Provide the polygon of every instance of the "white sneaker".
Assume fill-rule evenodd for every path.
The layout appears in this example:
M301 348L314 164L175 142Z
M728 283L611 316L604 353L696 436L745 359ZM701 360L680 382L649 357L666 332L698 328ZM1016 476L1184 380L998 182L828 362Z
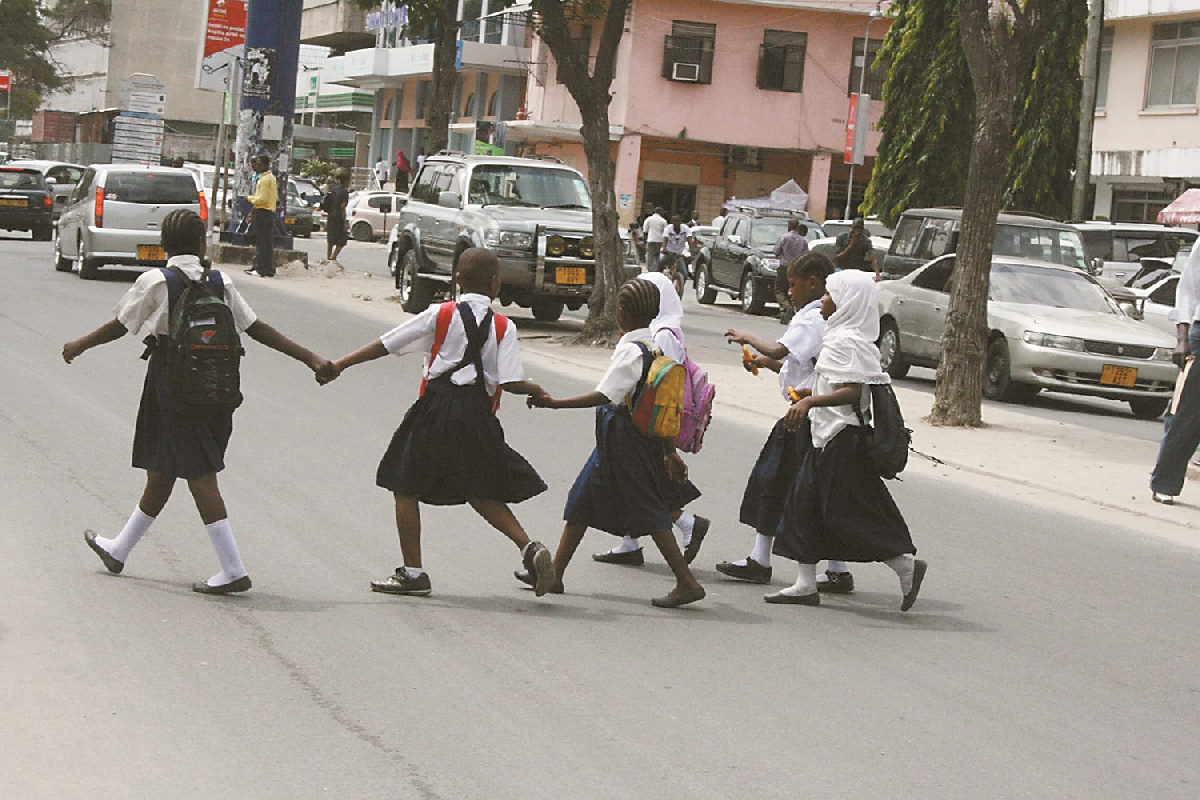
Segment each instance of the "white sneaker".
M248 275L256 277L261 277L257 271L253 269L248 269L244 271Z
M1154 502L1166 505L1173 505L1175 500L1175 496L1170 495L1157 492L1153 492L1152 495Z

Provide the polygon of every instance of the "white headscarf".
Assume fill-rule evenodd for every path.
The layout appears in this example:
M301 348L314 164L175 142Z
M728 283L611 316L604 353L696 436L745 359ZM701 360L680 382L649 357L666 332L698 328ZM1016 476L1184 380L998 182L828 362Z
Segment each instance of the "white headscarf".
M682 303L678 294L669 278L661 272L652 271L641 273L638 277L651 282L658 288L660 297L658 313L650 325L651 332L655 334L665 328L669 328L681 333L683 310Z
M875 342L879 335L879 315L875 280L872 274L858 270L844 270L833 274L826 280L826 288L837 309L828 319L816 370L831 384L890 384L890 378L881 368L879 352Z

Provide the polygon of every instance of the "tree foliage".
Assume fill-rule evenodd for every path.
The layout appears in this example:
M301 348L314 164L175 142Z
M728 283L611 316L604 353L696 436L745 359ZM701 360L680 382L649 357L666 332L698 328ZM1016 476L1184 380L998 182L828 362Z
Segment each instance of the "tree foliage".
M866 199L866 208L893 225L905 208L928 206L962 206L975 126L976 97L961 39L957 0L896 0L890 12L894 20L878 56L891 62L883 93L885 106L880 122L883 135ZM1069 214L1072 170L1078 126L1079 56L1086 30L1087 5L1076 0L1049 0L1047 9L1055 24L1038 51L1033 71L1021 81L1017 97L1014 142L1004 185L1003 206L1063 218Z
M28 117L39 106L42 95L63 85L63 81L47 54L49 46L56 39L54 32L43 22L37 0L2 0L0 7L0 68L12 71L12 86L10 114L12 118Z

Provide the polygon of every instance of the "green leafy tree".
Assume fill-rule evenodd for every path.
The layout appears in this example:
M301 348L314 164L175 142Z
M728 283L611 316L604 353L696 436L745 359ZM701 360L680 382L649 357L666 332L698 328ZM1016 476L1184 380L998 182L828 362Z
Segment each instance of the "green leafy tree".
M884 133L864 206L892 225L906 208L929 206L959 206L963 204L976 115L976 97L961 37L958 0L897 0L890 10L894 20L878 56L891 62L883 93L885 107L879 124ZM1002 206L1061 218L1069 215L1072 171L1077 134L1080 87L1079 56L1086 30L1087 6L1075 0L1050 0L1045 6L1054 23L1037 52L1034 65L1017 85L1012 153L1003 183Z
M37 0L2 0L0 7L0 68L12 71L12 87L10 101L10 118L28 117L39 106L42 95L63 85L63 80L47 56L48 47L56 38L55 33L44 23Z

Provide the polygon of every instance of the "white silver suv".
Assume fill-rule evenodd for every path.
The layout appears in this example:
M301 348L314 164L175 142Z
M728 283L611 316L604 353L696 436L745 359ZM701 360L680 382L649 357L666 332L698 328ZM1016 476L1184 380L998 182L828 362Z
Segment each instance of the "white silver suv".
M94 279L101 265L164 266L167 259L161 245L160 225L166 215L177 209L190 209L208 221L208 209L201 178L195 171L184 168L152 167L118 164L100 164L89 166L67 201L56 226L54 258L56 270L66 272L77 266L81 279Z

